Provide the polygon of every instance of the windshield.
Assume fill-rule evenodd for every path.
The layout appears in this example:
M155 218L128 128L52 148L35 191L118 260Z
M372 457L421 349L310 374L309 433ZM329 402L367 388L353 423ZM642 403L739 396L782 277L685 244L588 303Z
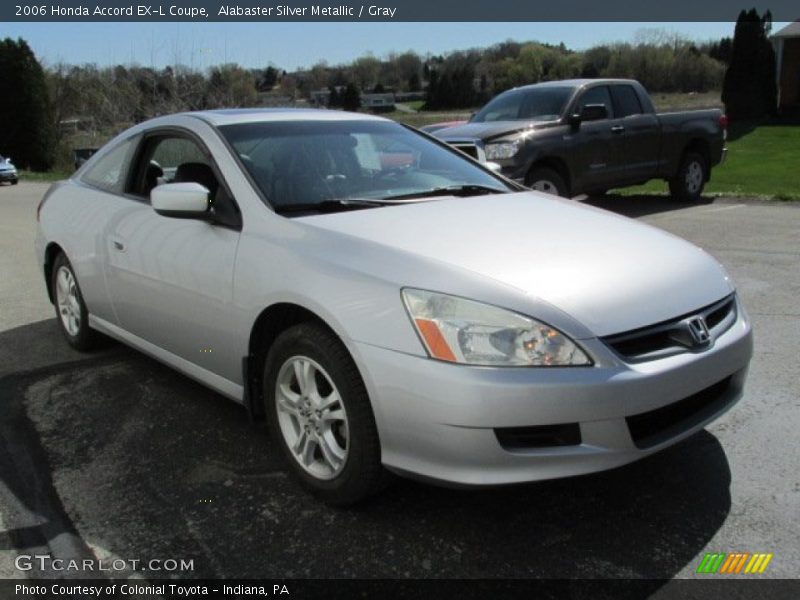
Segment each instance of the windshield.
M472 122L484 122L526 120L537 120L542 121L558 119L562 115L566 104L573 92L573 88L567 87L542 87L534 88L511 90L499 95L492 100L471 119Z
M453 151L444 148L420 134L411 131L396 123L381 121L354 120L338 121L258 122L221 126L220 131L229 142L262 193L276 210L288 212L295 208L331 207L335 203L345 206L371 207L395 201L443 195L442 190L453 188L470 192L451 195L471 195L513 191L507 184Z

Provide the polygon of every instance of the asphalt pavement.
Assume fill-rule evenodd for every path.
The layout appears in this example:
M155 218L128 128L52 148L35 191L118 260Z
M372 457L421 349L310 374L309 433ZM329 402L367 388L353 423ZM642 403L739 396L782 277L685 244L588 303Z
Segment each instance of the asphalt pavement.
M46 569L21 572L14 567L14 556L39 552L58 556L134 560L193 560L192 569L169 574L192 577L527 578L532 577L690 579L706 552L769 552L775 555L762 577L797 577L800 563L800 352L800 205L721 198L693 207L662 197L610 197L584 201L639 219L688 239L716 256L731 273L754 324L756 351L743 401L708 429L657 455L615 470L576 478L476 491L450 490L399 479L371 503L349 510L328 508L304 493L294 482L261 425L249 423L244 409L137 352L112 342L88 356L72 351L60 337L33 252L35 208L47 186L22 182L17 187L0 186L0 533L0 578L53 576ZM159 573L129 570L122 574L151 578ZM663 582L652 584L654 594L670 588Z

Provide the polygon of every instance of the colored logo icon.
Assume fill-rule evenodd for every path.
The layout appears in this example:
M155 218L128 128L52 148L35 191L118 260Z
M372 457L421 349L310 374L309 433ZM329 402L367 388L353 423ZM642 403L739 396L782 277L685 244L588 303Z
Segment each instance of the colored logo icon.
M706 574L751 574L764 573L773 556L773 553L706 553L695 573Z

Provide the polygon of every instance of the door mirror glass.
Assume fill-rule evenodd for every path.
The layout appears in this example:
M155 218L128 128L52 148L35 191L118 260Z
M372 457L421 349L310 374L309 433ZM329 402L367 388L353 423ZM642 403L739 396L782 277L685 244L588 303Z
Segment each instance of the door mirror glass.
M209 215L209 190L204 186L195 182L182 182L158 185L151 190L150 197L152 207L160 215L177 218L206 219Z

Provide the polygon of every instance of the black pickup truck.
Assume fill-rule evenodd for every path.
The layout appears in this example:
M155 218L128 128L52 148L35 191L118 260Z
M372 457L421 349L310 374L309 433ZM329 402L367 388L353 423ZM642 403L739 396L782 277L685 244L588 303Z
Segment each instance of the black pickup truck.
M673 197L693 201L698 200L713 167L724 160L727 118L719 109L699 110L656 114L652 101L641 84L633 80L611 79L583 79L547 82L513 89L496 96L466 123L437 130L432 134L480 161L498 163L502 174L536 190L571 197L584 193L601 194L609 189L639 184L658 178L667 180Z

